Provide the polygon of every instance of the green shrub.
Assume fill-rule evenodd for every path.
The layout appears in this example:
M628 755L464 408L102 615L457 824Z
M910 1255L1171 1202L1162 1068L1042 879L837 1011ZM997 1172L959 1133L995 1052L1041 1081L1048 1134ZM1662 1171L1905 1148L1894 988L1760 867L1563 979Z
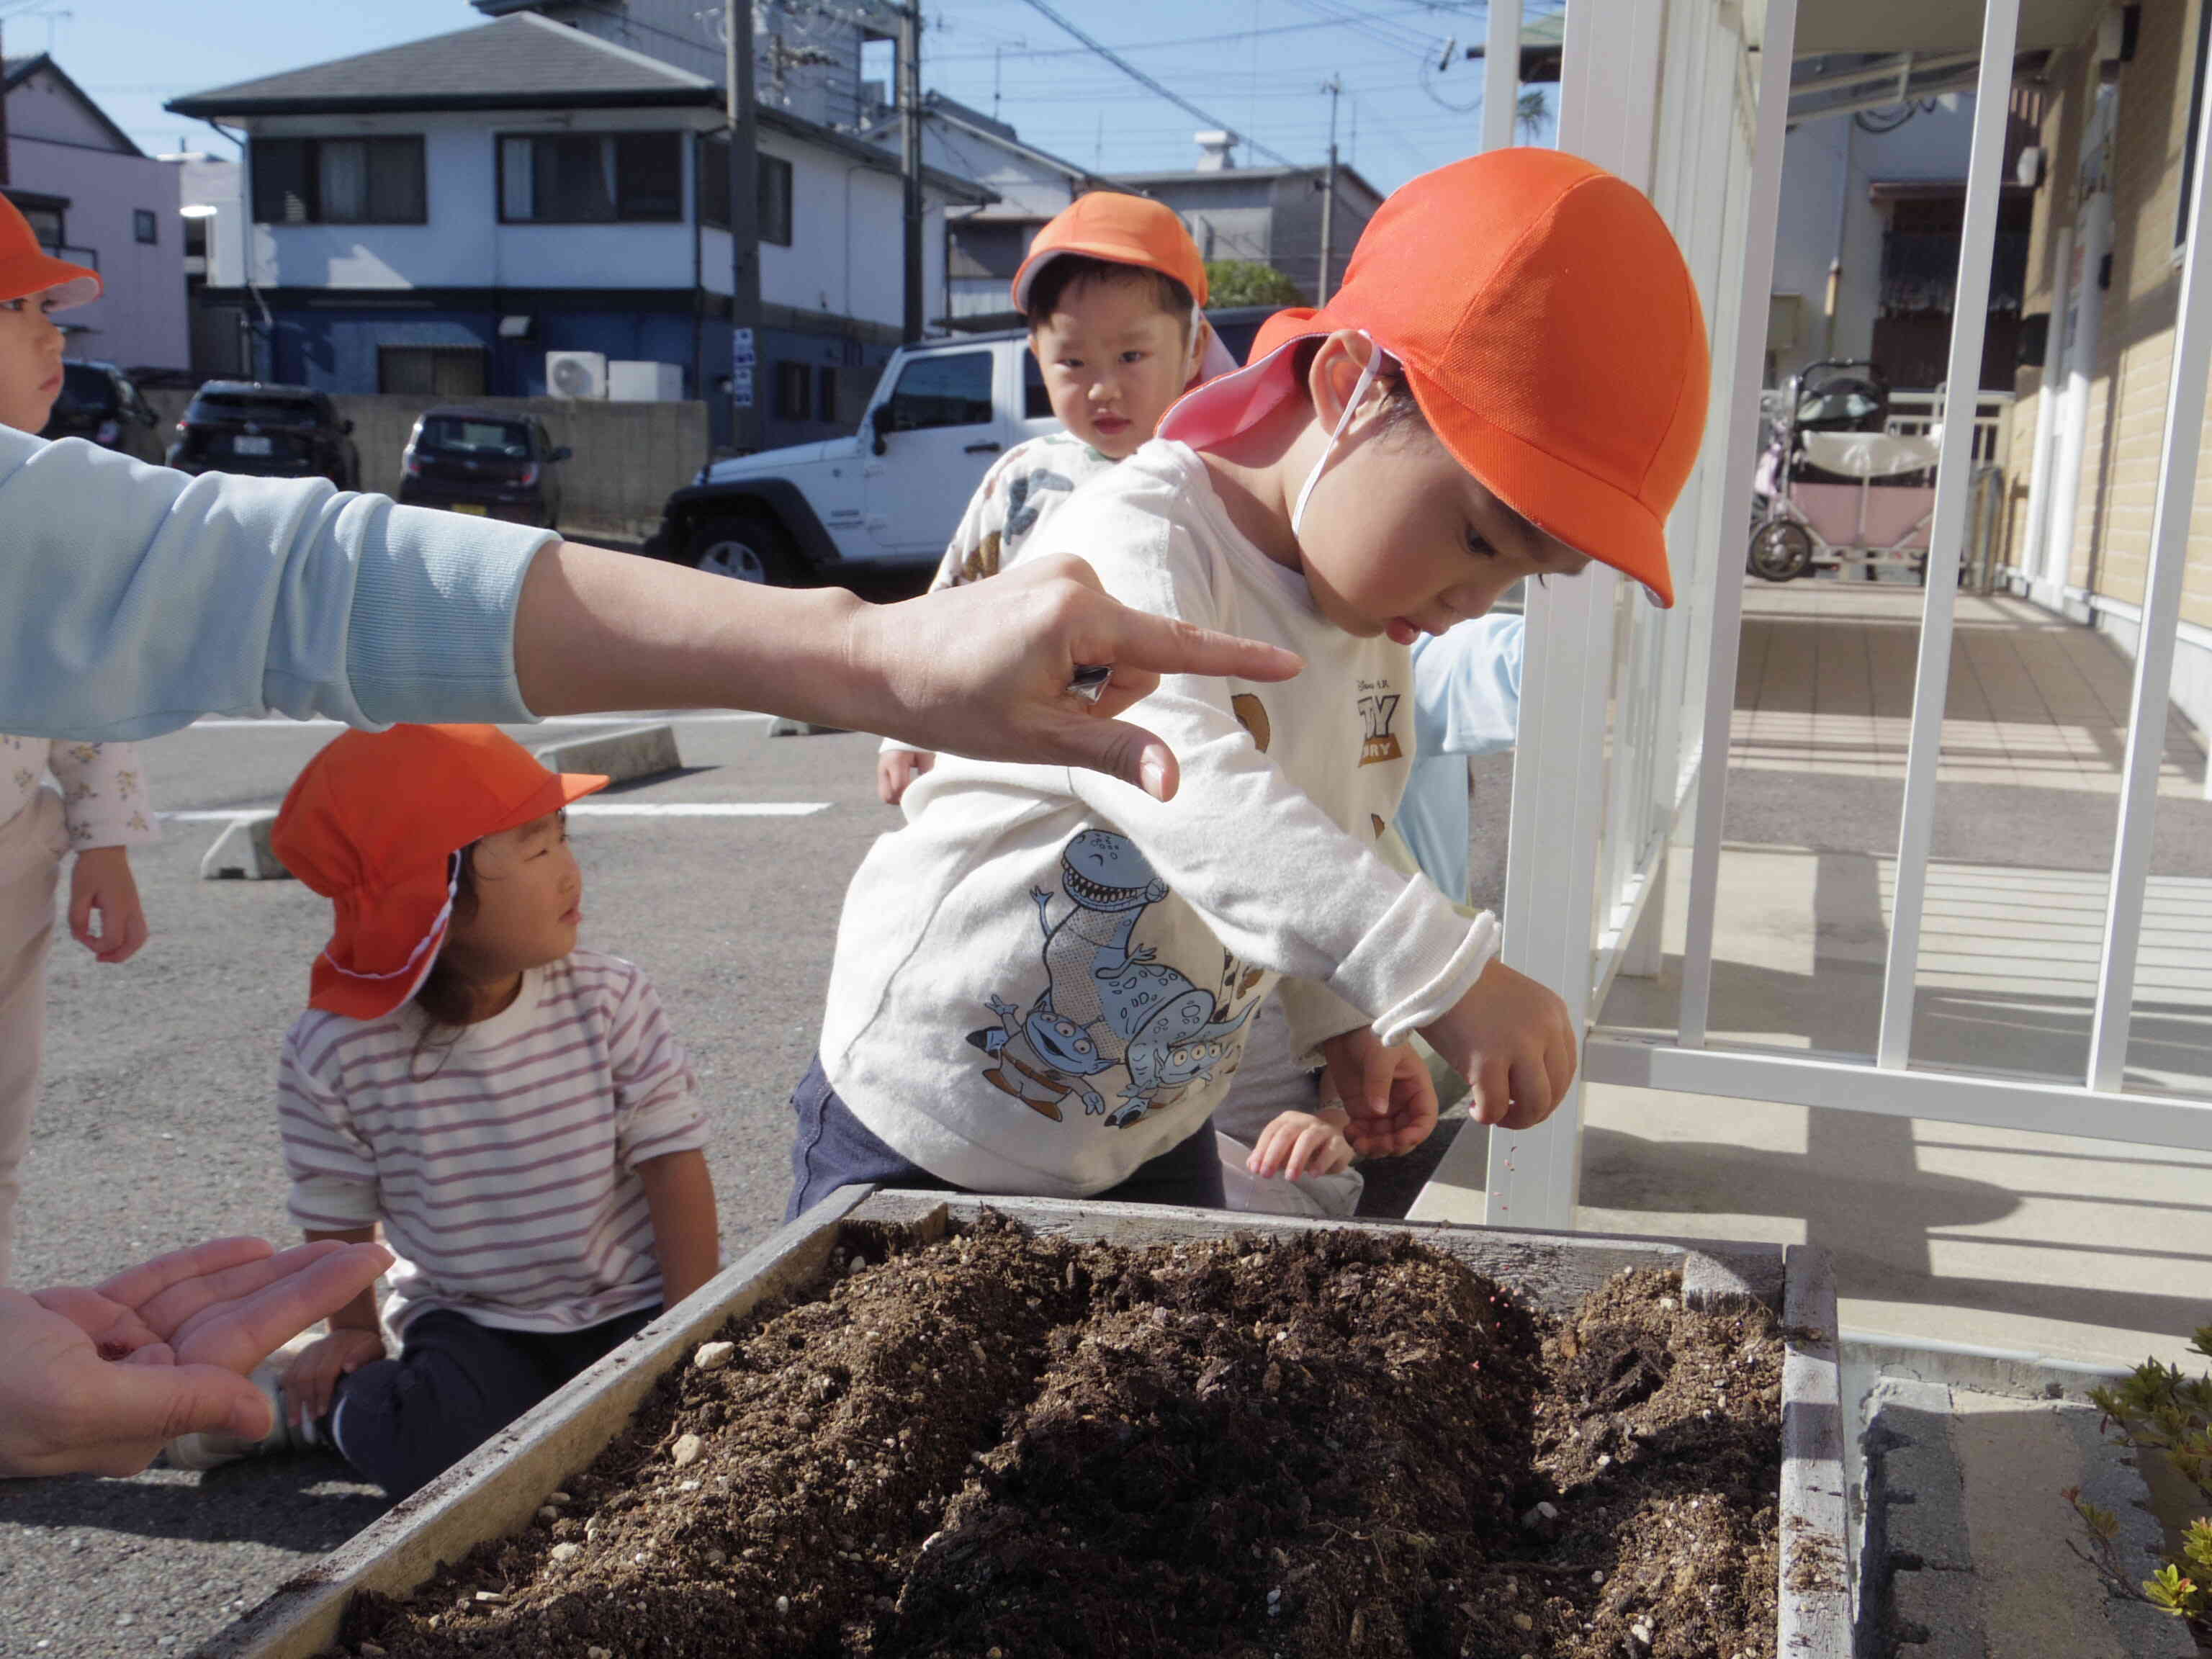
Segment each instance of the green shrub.
M2191 1377L2153 1358L2136 1369L2118 1387L2092 1389L2088 1396L2129 1446L2163 1455L2177 1473L2196 1488L2201 1505L2212 1511L2212 1377ZM2188 1524L2179 1558L2169 1559L2140 1587L2130 1583L2118 1551L2118 1519L2112 1511L2082 1501L2077 1487L2064 1492L2091 1535L2087 1557L2115 1587L2190 1621L2201 1639L2212 1622L2212 1519L2200 1514ZM2192 1346L2197 1352L2212 1359L2212 1325L2196 1330Z
M1293 280L1271 266L1259 261L1231 259L1208 262L1206 265L1209 306L1218 307L1266 305L1281 307L1305 304L1304 297Z

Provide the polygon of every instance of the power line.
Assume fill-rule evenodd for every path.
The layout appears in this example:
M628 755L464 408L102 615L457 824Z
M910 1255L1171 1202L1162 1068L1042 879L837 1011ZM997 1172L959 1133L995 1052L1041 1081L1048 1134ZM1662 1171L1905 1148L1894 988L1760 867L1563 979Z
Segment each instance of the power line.
M1243 41L1266 37L1345 27L1349 20L1325 16L1319 21L1175 39L1132 43L1114 47L1116 52L1132 52ZM1058 58L1085 55L1092 47L1006 50L1005 58ZM938 52L929 60L937 64L991 60L994 52ZM1395 16L1434 14L1435 6L1424 5L1376 15L1377 21ZM1402 49L1391 42L1393 51Z
M1029 5L1107 61L1168 101L1212 127L1230 131L1228 125L1170 89L1085 33L1043 0L1028 0ZM1282 167L1293 167L1300 165L1255 140L1245 141L1255 152L1271 158Z

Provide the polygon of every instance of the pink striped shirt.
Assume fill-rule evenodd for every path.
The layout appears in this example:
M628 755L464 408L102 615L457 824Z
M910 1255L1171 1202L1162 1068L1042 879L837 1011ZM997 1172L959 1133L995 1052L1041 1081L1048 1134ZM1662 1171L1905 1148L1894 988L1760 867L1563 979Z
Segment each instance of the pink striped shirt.
M579 1330L661 1301L661 1282L639 1164L703 1146L706 1132L691 1067L642 971L619 957L581 951L526 974L515 1002L495 1018L465 1029L450 1049L422 1046L425 1019L414 1003L372 1023L311 1010L288 1033L281 1060L276 1101L294 1220L307 1231L332 1231L383 1223L385 1241L398 1256L384 1317L393 1331L430 1308L451 1309L492 1328L542 1331Z

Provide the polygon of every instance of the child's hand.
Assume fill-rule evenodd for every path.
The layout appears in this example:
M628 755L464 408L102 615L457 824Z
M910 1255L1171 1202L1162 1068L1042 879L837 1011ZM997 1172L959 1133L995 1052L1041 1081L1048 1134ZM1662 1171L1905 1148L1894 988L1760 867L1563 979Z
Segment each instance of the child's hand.
M890 750L879 753L877 770L879 797L886 805L896 805L913 781L933 769L936 757L933 753L905 750Z
M114 966L130 959L148 939L148 929L126 850L119 846L88 848L76 854L72 871L69 921L72 936L102 963ZM95 910L100 920L95 933L91 921Z
M1547 1118L1572 1083L1577 1066L1577 1040L1563 1000L1549 988L1493 959L1457 1005L1422 1031L1430 1042L1474 1087L1473 1116L1481 1123L1517 1130L1530 1127Z
M282 1378L288 1419L295 1425L322 1418L330 1412L337 1382L362 1365L385 1357L385 1345L380 1331L341 1326L300 1352Z
M1248 1171L1262 1178L1300 1179L1304 1176L1334 1174L1348 1167L1353 1159L1353 1150L1345 1135L1340 1110L1317 1115L1287 1110L1273 1120L1261 1133L1247 1162Z
M1410 1151L1425 1139L1436 1125L1439 1109L1434 1085L1425 1064L1408 1045L1385 1046L1369 1028L1360 1027L1324 1042L1320 1047L1328 1062L1328 1085L1333 1085L1348 1117L1346 1136L1359 1157L1389 1157Z

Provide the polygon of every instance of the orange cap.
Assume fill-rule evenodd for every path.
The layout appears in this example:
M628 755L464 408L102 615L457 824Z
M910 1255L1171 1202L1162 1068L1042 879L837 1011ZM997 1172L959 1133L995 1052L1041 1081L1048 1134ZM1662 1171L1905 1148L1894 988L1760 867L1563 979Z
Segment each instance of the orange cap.
M83 305L100 296L102 282L94 270L49 256L40 246L33 228L13 203L0 196L0 301L12 301L49 289L59 289L52 301L56 310Z
M309 1006L364 1020L385 1016L412 998L435 959L449 926L458 867L453 855L478 839L532 822L608 785L606 776L555 774L492 726L401 726L377 733L350 732L341 735L313 757L289 790L272 829L271 849L288 870L335 905L335 933L312 969Z
M1639 580L1659 605L1672 605L1664 524L1696 459L1707 416L1709 359L1705 323L1695 286L1668 229L1642 192L1588 161L1558 150L1528 148L1492 151L1416 177L1386 200L1363 231L1338 290L1324 307L1280 312L1261 327L1248 368L1187 394L1164 417L1158 434L1206 448L1249 426L1297 389L1289 345L1340 330L1362 330L1399 361L1427 422L1455 459L1507 505L1565 544Z
M1178 214L1160 201L1106 189L1085 194L1038 230L1011 287L1014 309L1026 313L1030 287L1037 272L1054 257L1073 254L1152 270L1182 283L1200 308L1207 303L1208 291L1203 257Z

